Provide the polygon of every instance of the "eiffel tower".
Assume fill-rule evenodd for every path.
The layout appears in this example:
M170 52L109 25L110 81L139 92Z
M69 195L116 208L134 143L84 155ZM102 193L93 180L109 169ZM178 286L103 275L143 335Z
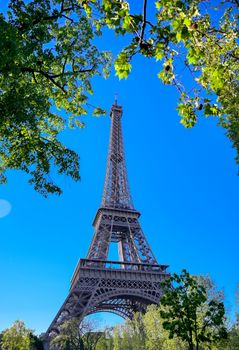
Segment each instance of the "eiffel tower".
M159 265L144 235L139 222L140 213L134 207L129 187L126 168L121 124L122 108L115 100L110 112L111 122L111 127L106 174L102 202L96 214L93 224L95 231L86 259L80 259L73 274L69 293L65 301L45 334L46 343L59 332L61 324L66 320L76 317L80 319L88 315L101 311L114 313L126 318L132 318L134 312L145 312L148 304L158 304L162 295L161 282L168 276L167 269L168 265ZM117 243L119 260L115 261L107 260L110 245L112 242Z

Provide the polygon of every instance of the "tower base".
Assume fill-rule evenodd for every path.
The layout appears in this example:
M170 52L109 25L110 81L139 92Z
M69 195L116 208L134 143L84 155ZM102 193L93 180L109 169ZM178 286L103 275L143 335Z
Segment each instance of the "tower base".
M161 282L170 275L166 271L168 265L155 265L135 263L128 263L116 261L106 261L85 259L81 259L77 266L71 282L71 288L69 294L46 333L45 338L46 343L45 350L49 350L49 340L60 332L60 327L66 320L74 318L82 319L86 316L98 312L112 312L124 318L132 318L135 312L145 312L148 304L159 304L162 293Z

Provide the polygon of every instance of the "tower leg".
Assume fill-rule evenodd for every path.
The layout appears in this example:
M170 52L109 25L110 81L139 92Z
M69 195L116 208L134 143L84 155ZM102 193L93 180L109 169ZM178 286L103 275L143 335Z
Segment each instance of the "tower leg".
M124 318L132 318L135 312L145 312L148 304L158 304L162 295L161 282L169 275L162 271L160 265L157 265L158 271L150 271L141 267L140 264L133 264L135 269L128 269L100 268L92 265L86 266L79 269L75 278L75 282L67 298L46 333L45 338L44 350L52 350L49 346L50 340L55 336L60 333L62 324L67 320L76 318L80 321L87 315L102 311L107 312L112 312ZM131 263L125 264L131 266Z

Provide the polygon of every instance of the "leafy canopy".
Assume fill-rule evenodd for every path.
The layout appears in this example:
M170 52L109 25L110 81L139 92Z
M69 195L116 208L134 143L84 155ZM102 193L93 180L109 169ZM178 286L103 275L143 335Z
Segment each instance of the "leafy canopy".
M239 63L239 48L238 44L239 22L239 0L220 0L211 2L206 0L162 0L150 1L144 0L140 1L142 12L136 11L140 2L119 0L102 0L102 17L99 23L113 29L117 35L127 35L128 45L122 49L115 62L116 75L121 79L128 76L132 68L133 58L136 54L140 54L147 58L154 59L159 66L158 76L163 84L173 85L179 93L179 101L177 107L178 112L181 117L181 123L188 128L193 127L199 118L203 115L207 117L212 116L217 118L219 126L223 127L237 152L236 162L239 163Z
M60 194L61 190L51 177L51 169L54 165L60 173L71 177L75 180L79 180L79 156L72 150L66 147L59 139L59 133L67 127L84 126L80 116L87 114L87 101L89 94L93 93L91 79L94 75L108 74L109 53L105 52L100 52L92 42L93 38L98 33L88 15L89 8L85 2L74 0L33 0L29 2L20 0L10 0L7 15L0 14L0 164L0 183L7 183L6 170L11 169L22 170L30 175L30 183L34 184L34 188L45 196L50 192ZM98 115L103 114L103 110L97 107L92 114ZM66 112L67 118L62 117L62 109Z
M161 304L163 308L159 313L164 321L162 324L165 329L169 332L169 338L178 337L188 344L190 350L199 349L201 344L210 345L221 339L227 338L227 330L225 326L225 311L223 302L220 300L221 296L217 294L215 298L210 297L204 284L195 277L192 276L184 269L180 275L174 274L162 284L164 293L161 299Z
M42 341L36 336L33 334L32 330L26 328L26 327L23 321L15 321L13 325L9 328L1 333L0 336L0 348L3 350L44 350Z
M109 53L100 51L94 44L94 39L106 27L114 31L118 35L125 35L125 41L128 45L122 48L114 64L118 79L127 78L132 69L133 58L137 53L155 60L159 66L158 77L164 84L173 85L179 93L179 101L177 107L183 125L188 128L193 127L200 116L215 117L219 126L223 127L237 153L236 160L239 164L239 77L238 16L239 0L219 0L211 2L206 0L157 0L153 1L99 0L9 0L9 10L6 16L0 13L0 183L7 183L6 170L11 169L23 170L30 175L30 182L34 184L35 189L46 196L49 192L61 194L61 189L50 176L52 167L57 167L58 173L70 176L75 180L79 180L79 156L59 140L59 133L68 126L84 126L81 116L87 113L87 98L92 93L91 78L96 75L108 75ZM93 114L98 115L103 113L102 108L96 107ZM67 118L62 117L61 110L66 112Z
M98 342L104 333L100 332L93 332L95 326L93 322L85 319L80 322L77 318L73 318L65 321L60 327L60 333L55 335L51 340L50 345L51 347L56 348L60 350L95 350Z

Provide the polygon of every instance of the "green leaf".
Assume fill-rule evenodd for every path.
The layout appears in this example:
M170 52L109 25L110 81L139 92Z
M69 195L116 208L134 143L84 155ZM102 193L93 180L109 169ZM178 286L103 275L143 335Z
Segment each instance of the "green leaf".
M178 31L176 34L177 43L178 42L180 42L182 38L181 31Z
M120 53L117 58L114 65L116 71L116 75L120 78L119 79L127 78L130 72L132 67L130 63L129 62L130 59L129 54L124 51Z
M161 6L162 8L162 3L161 2L163 1L159 0L155 2L155 7L156 5L157 10L160 10Z
M186 17L183 22L186 26L186 27L190 27L191 23L191 19L187 17Z
M98 117L102 115L105 115L106 113L106 111L105 110L98 107L96 107L93 112L92 115Z

